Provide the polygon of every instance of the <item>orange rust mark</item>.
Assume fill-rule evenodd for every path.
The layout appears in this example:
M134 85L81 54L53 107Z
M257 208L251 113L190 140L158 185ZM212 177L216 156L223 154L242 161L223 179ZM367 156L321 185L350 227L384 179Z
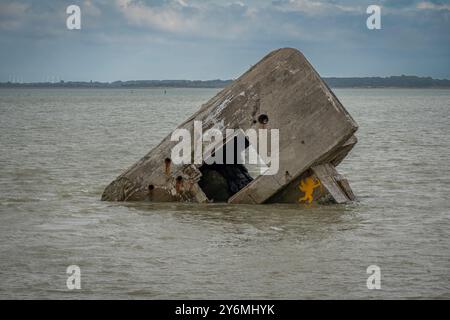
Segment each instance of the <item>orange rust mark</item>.
M176 181L175 188L177 193L180 193L183 187L183 178L180 176L179 175L176 179Z
M166 175L170 175L171 171L171 160L170 158L166 158L164 161L165 165L165 173Z

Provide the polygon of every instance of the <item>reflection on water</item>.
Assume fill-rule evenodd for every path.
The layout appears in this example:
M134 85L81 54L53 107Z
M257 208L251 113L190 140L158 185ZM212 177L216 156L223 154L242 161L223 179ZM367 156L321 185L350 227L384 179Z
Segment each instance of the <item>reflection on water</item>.
M109 182L153 147L176 126L217 91L209 89L171 89L165 96L163 90L0 90L0 294L0 298L340 298L449 298L449 249L450 140L450 90L335 90L338 96L360 125L359 143L339 168L349 179L360 201L350 205L288 205L232 206L225 204L198 205L170 203L107 203L99 201L103 189ZM66 267L75 264L81 267L82 291L68 291L66 287ZM382 291L372 291L366 288L366 267L379 264L382 274Z

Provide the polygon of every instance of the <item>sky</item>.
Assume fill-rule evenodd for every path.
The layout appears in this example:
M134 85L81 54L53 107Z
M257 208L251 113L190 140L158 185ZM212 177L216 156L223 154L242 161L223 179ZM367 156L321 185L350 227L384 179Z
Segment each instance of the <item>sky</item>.
M15 0L0 0L0 81L32 82L49 81L97 81L171 79L205 80L212 79L235 79L272 50L283 47L292 47L301 50L321 75L327 77L414 75L450 79L450 0L237 0ZM69 30L66 26L67 15L66 8L70 5L78 5L81 10L81 30ZM365 24L369 15L365 11L369 5L381 6L381 30L369 30Z

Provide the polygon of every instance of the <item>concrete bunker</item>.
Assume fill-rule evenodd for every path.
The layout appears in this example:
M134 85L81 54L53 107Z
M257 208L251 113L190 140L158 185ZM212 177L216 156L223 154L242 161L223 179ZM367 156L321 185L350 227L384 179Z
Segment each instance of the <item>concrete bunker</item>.
M264 167L268 167L257 153L257 165L249 165L249 161L241 162L237 155L246 155L254 146L246 140L243 147L235 143L235 138L218 141L210 158L217 158L217 153L225 152L219 156L225 161L214 162L204 156L201 163L179 164L167 157L175 144L170 134L142 158L120 175L106 187L102 195L102 201L144 201L165 202L169 201L205 203L210 201L234 204L291 203L310 203L330 199L335 203L345 203L356 199L347 180L337 172L336 168L358 142L355 136L358 126L351 116L301 52L291 48L283 48L270 53L232 83L214 96L177 128L195 131L195 121L203 121L203 131L213 128L225 134L227 129L233 129L241 135L249 129L279 129L279 165L273 174L264 174ZM225 158L237 156L236 161L230 165ZM265 152L260 150L265 159Z

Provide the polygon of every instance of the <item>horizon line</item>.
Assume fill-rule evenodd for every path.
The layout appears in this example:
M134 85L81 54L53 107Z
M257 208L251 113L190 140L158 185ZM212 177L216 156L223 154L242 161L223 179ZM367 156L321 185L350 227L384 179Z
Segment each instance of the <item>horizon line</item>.
M237 79L209 79L205 80L193 79L141 79L119 80L108 81L92 80L65 80L55 76L55 81L33 81L29 82L19 81L1 81L0 84L48 84L71 83L87 83L108 84L132 82L228 82L233 81ZM344 77L334 76L324 76L320 78L325 79L380 79L403 78L409 78L424 79L442 81L450 81L450 79L444 78L434 78L430 76L424 76L410 75L400 74L402 75L378 76L348 76Z

